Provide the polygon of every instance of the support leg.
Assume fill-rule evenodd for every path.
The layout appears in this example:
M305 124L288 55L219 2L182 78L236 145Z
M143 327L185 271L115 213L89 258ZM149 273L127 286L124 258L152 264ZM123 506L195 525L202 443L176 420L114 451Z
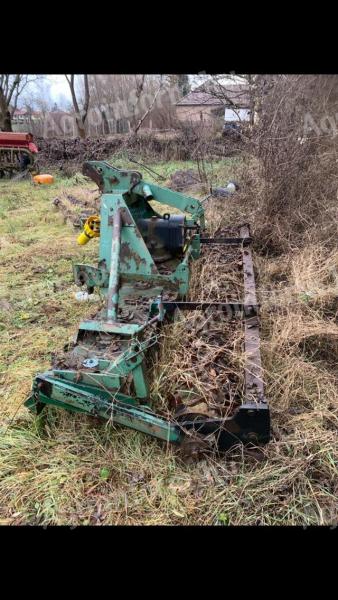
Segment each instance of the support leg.
M113 222L113 230L111 254L111 264L109 280L109 284L107 306L107 316L109 322L116 322L117 320L118 301L119 289L119 264L121 240L121 213L119 208L117 208L114 213Z

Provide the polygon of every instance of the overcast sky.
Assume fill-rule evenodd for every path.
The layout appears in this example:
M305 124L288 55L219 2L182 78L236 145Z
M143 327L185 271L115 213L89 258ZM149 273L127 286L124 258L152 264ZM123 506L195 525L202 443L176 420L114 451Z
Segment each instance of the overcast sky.
M60 94L64 94L67 98L71 99L69 87L64 75L49 75L48 78L51 84L51 94L53 99L57 100L57 98ZM195 75L189 75L192 87L196 87L198 84L198 78L199 76ZM201 81L204 77L205 79L205 75L200 76ZM226 80L223 81L226 82Z
M65 103L71 102L71 96L68 84L64 75L46 75L45 82L42 84L46 91L49 95L52 102L56 102L60 108L65 108ZM24 105L27 99L28 101L31 96L35 96L39 93L33 83L31 86L27 86L24 94L21 99L20 105ZM209 76L205 75L189 75L190 82L193 89ZM222 83L227 84L230 80L224 79Z
M49 75L48 78L51 84L50 90L52 99L53 101L57 101L60 95L65 95L71 101L70 89L69 91L69 86L64 75Z
M60 96L66 96L67 99L71 100L71 97L69 87L64 75L49 75L48 79L51 85L50 90L51 96L53 101L57 102ZM193 88L199 84L195 82L197 77L196 75L189 75L191 83ZM204 77L202 75L201 79Z

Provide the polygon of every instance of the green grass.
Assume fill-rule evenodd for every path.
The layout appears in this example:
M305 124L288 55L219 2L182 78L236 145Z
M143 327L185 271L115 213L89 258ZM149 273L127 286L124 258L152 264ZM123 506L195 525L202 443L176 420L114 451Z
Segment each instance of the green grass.
M204 159L204 163L205 171L208 177L208 181L214 185L225 184L228 178L232 178L243 163L242 157L230 157L225 159L213 160ZM135 155L133 158L147 167L148 167L169 181L170 176L178 170L194 170L198 175L198 166L196 160L182 161L171 161L167 162L163 161L149 162L141 157ZM109 161L117 167L127 168L139 171L143 174L144 179L150 182L159 183L155 175L148 171L140 165L128 160L128 151L122 151L114 154Z

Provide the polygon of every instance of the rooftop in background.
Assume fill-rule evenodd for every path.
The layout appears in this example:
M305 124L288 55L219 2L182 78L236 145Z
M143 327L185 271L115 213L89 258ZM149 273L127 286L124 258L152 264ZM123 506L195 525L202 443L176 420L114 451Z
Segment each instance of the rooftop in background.
M224 105L225 106L246 107L250 107L249 90L248 85L242 84L232 84L222 85L216 82L211 81L201 85L179 100L175 106L217 105L216 106Z

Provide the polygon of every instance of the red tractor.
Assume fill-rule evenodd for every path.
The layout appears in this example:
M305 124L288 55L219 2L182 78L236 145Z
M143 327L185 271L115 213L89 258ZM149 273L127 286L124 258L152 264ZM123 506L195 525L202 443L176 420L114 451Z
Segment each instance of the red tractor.
M17 173L23 175L28 173L37 174L39 171L37 166L36 157L38 149L33 140L33 135L29 133L0 132L0 179L6 174L11 176Z

